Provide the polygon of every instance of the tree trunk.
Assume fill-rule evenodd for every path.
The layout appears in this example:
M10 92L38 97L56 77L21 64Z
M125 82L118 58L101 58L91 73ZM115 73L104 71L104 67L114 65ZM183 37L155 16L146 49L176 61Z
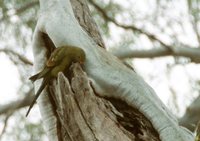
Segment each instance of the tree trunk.
M40 71L43 67L46 60L54 47L58 47L66 45L76 46L82 48L86 54L86 61L83 68L84 73L78 65L74 65L72 69L73 75L67 79L61 74L59 74L57 83L54 81L50 88L45 90L39 99L39 105L45 129L50 141L60 141L71 140L84 141L103 140L107 141L116 140L132 140L155 141L159 140L166 141L192 141L194 137L187 131L178 125L177 121L160 100L150 86L145 83L141 78L119 60L115 57L108 53L102 48L104 45L95 24L92 21L85 0L72 0L73 9L69 0L40 0L40 7L41 13L35 31L33 40L34 66L36 72ZM40 80L35 83L36 90L39 86ZM74 16L74 10L76 16Z
M54 101L54 105L57 109L56 112L58 119L60 123L60 127L58 132L60 137L65 141L75 140L78 141L92 141L96 140L109 141L139 141L137 140L146 141L160 141L158 133L155 130L152 125L138 110L133 108L118 100L113 99L109 99L111 102L97 96L91 87L90 82L86 74L82 70L78 64L74 64L72 67L73 76L70 84L67 78L63 74L59 74L58 79L58 83L54 82L53 87L51 87L51 93ZM111 103L117 105L115 109Z
M198 121L200 121L200 96L198 96L187 108L187 109L183 117L179 120L181 125L194 132L195 128L197 125Z

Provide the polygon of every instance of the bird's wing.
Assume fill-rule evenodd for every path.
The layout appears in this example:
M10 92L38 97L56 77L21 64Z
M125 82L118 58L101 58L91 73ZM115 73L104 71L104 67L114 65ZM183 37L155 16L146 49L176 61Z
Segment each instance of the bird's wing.
M29 78L32 82L35 82L36 80L44 77L47 76L48 73L50 72L51 68L45 67L42 71L34 75Z

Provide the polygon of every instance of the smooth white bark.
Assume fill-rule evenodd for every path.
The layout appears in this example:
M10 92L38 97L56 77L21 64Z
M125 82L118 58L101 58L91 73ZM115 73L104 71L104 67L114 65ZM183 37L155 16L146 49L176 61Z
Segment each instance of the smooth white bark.
M83 31L79 24L76 20L73 13L71 5L69 0L40 0L41 8L41 14L35 31L33 43L33 47L34 55L35 59L34 66L36 72L40 71L43 67L45 59L44 54L46 50L45 49L41 37L40 32L43 32L49 35L56 47L67 45L72 45L77 46L83 49L86 53L87 58L84 67L84 69L91 80L96 92L101 96L114 97L123 100L129 104L130 106L137 107L146 117L150 119L152 123L155 128L159 133L162 141L192 141L193 137L190 133L184 130L179 126L177 121L171 113L167 109L157 96L150 86L142 80L143 79L121 63L122 62L112 55L108 53L103 49L97 46L95 42ZM56 120L51 109L51 107L48 103L47 95L43 95L40 99L40 107L44 122L50 141L56 141ZM35 85L37 89L40 83L38 82Z

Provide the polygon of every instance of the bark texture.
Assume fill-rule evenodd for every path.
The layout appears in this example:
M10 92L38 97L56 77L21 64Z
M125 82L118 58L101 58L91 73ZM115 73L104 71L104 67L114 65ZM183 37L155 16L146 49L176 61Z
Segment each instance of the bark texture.
M104 48L105 48L105 46L103 42L103 40L101 36L97 26L93 19L92 18L87 2L88 1L82 0L70 0L71 2L74 13L77 20L81 26L94 41L100 46Z
M97 96L91 87L90 82L86 74L82 70L78 63L72 66L72 78L70 82L61 72L58 77L58 80L53 82L53 87L50 88L54 103L56 108L56 112L58 119L61 124L60 129L58 130L63 141L95 141L93 140L100 141L150 141L159 141L158 133L154 129L151 123L137 110L129 106L118 100L114 99L109 99L112 103L112 104L107 100L104 99ZM118 106L116 108L111 105L113 104Z

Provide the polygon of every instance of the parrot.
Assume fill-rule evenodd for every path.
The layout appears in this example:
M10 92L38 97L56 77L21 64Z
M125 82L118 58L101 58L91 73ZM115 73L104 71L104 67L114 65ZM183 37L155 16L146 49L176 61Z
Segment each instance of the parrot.
M39 79L43 78L43 79L42 83L37 92L29 107L28 112L27 110L26 117L27 117L34 104L40 95L43 90L51 79L56 78L59 72L63 72L67 71L72 63L78 63L82 64L85 62L86 56L84 50L78 47L72 46L63 46L55 49L52 53L49 58L46 62L44 69L40 72L34 75L29 78L32 82L34 82Z

